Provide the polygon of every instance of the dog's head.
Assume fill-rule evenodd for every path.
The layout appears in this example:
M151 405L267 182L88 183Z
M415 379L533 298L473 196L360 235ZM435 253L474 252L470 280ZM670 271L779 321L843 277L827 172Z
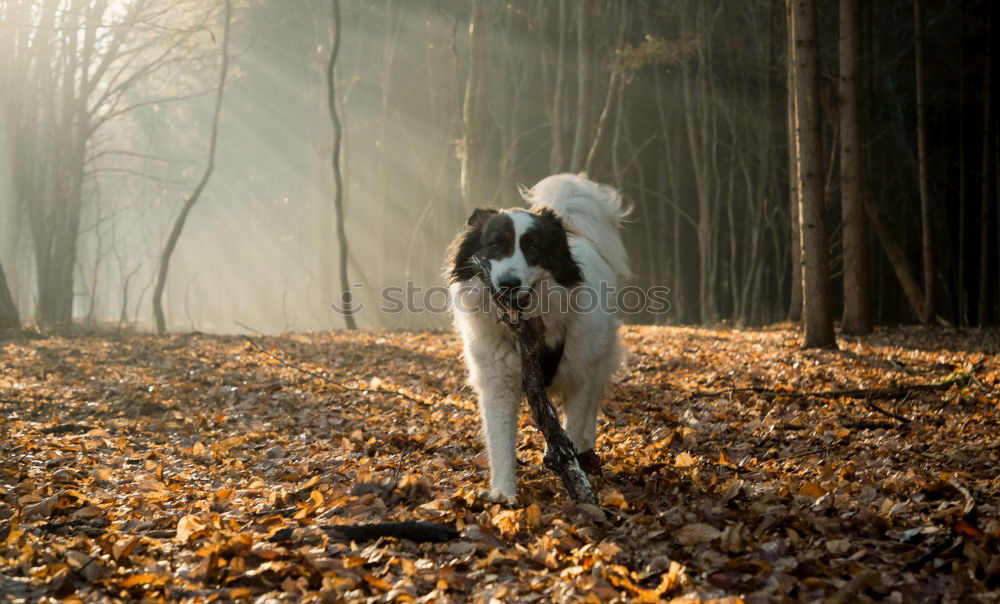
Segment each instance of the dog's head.
M547 209L536 213L518 209L506 210L476 209L450 247L447 268L449 282L453 283L466 281L476 276L474 256L489 263L493 290L520 304L543 282L550 280L564 287L571 287L582 282L582 274L570 251L567 232L562 222L555 213Z

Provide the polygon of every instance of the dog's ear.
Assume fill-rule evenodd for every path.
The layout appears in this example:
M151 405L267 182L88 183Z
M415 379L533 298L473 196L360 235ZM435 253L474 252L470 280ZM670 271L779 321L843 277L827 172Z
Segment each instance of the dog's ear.
M466 225L479 227L483 224L493 215L498 214L497 210L490 208L476 208L469 218Z
M448 249L445 271L445 278L450 283L461 282L473 278L476 274L475 266L471 262L472 257L480 247L480 237L485 224L491 217L497 214L498 210L481 208L475 210L468 219L466 226L461 229L451 244Z
M536 211L535 213L543 219L543 226L552 226L553 224L559 227L563 226L561 218L550 208L546 207Z

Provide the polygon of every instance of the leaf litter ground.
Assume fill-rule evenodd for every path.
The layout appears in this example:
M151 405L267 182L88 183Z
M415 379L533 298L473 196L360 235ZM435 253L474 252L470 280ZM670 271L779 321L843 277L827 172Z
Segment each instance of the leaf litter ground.
M0 379L0 599L266 601L554 601L783 600L996 601L1000 594L1000 432L997 333L897 329L840 341L840 351L801 351L792 329L738 330L632 327L623 330L631 356L607 395L597 444L605 469L595 480L602 506L569 504L556 476L541 466L543 441L522 409L518 506L501 507L478 496L488 477L473 394L465 386L458 342L450 332L337 332L269 337L94 335L13 340L3 345ZM462 536L445 544L392 539L348 543L326 528L341 524L414 520L453 525Z

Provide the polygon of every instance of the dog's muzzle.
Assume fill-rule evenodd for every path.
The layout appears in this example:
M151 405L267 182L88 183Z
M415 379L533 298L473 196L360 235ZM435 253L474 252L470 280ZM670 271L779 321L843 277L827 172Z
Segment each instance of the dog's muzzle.
M529 303L531 298L531 286L522 285L520 279L514 278L503 278L498 281L498 294L513 306L521 310L525 309Z

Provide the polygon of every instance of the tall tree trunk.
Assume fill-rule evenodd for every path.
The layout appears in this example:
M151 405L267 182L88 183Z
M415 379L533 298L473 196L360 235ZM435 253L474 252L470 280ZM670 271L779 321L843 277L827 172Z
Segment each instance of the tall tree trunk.
M927 170L927 145L924 44L924 0L916 0L914 7L917 123L917 153L921 219L922 227L922 249L924 290L923 312L919 320L927 326L933 322L935 315L934 284L935 266L932 223L930 213L930 194Z
M341 302L339 311L343 314L346 328L353 329L357 327L353 313L353 302L350 291L348 270L349 252L345 226L345 215L343 199L343 187L341 165L341 152L342 128L336 102L336 81L335 74L341 39L341 21L339 0L331 0L332 14L334 32L331 51L326 70L328 89L328 106L333 128L333 147L331 160L334 179L334 205L339 258L339 275L341 294Z
M840 159L843 232L843 298L844 302L843 333L865 335L871 332L868 277L868 252L866 248L861 151L859 80L861 49L860 24L860 0L840 0L840 109L841 155Z
M960 14L959 60L958 147L959 152L958 165L958 211L957 275L954 281L957 298L956 323L963 327L969 325L969 310L966 274L967 240L966 228L967 216L966 133L966 81L967 77L966 58L966 3L962 2L959 8ZM989 38L987 34L987 46Z
M86 98L77 96L75 85L79 77L78 34L84 15L82 9L60 11L56 2L45 2L39 9L39 26L25 50L35 61L26 58L20 75L27 80L11 120L23 112L19 119L22 129L15 144L15 161L21 160L14 177L20 181L17 188L26 207L34 250L37 285L37 321L44 326L65 326L72 322L75 256L82 202L83 170L88 128Z
M20 320L16 304L9 289L5 273L2 264L0 264L0 331L20 329Z
M556 70L552 104L551 137L552 146L550 151L549 170L552 174L566 170L563 147L565 103L566 43L568 24L566 0L558 0L558 43L555 65ZM550 0L541 0L545 3Z
M669 223L671 236L663 238L663 254L669 261L664 279L658 285L668 285L675 290L680 280L682 256L680 252L682 233L681 226L682 212L680 208L680 172L673 149L671 132L668 122L668 112L665 100L661 78L662 69L658 67L654 71L654 85L661 137L663 144L663 166L660 171L662 185L661 190L667 197L661 201L661 205L668 207L672 220L660 224L663 229ZM683 318L681 313L685 308L679 297L675 297L671 307L671 313L666 317L669 323L679 323Z
M376 193L374 199L364 205L364 209L368 215L368 232L373 236L375 241L386 241L389 227L390 190L398 182L390 176L390 169L387 159L390 145L388 143L392 136L389 131L389 123L394 111L393 102L398 96L394 79L397 49L403 22L407 16L404 8L397 9L395 0L388 0L384 5L385 33L382 46L383 65L380 86L381 95L377 135L379 143L375 172ZM390 254L377 254L369 259L369 268L379 280L385 280ZM339 34L338 39L333 41L333 46L340 47ZM341 173L339 161L334 170ZM338 33L342 28L338 25L333 26ZM338 132L334 135L342 138L342 132ZM342 130L340 123L335 128Z
M790 295L787 319L792 322L801 321L803 300L802 292L801 249L798 189L798 156L796 150L795 95L794 34L792 30L793 17L792 12L792 4L788 2L786 16L788 27L788 37L786 65L787 105L788 182L791 247L791 272Z
M682 63L681 73L685 128L696 190L698 213L696 231L699 261L699 278L698 299L701 322L711 324L717 322L720 317L717 293L718 261L719 249L717 233L720 178L713 178L718 164L716 156L718 139L715 135L715 124L718 112L713 85L710 80L710 41L706 39L703 29L707 29L707 19L705 3L700 2L696 4L697 34L700 40L692 60L697 61L693 70L687 62ZM682 31L687 32L687 14L682 19Z
M201 178L185 202L174 224L160 258L158 274L153 296L153 310L158 334L165 334L166 325L162 302L162 298L168 273L170 260L191 209L199 199L211 176L214 169L215 153L217 144L219 120L229 63L228 51L232 5L231 0L224 0L224 24L221 51L221 59L217 90L210 132L208 156L206 166Z
M471 158L474 144L474 112L478 90L479 73L477 52L479 33L476 31L480 17L480 0L472 0L471 10L468 29L466 53L468 57L468 61L462 105L462 135L460 143L459 156L460 164L459 185L462 204L467 211L471 211L476 202L472 198Z
M978 298L978 323L981 327L990 323L990 301L992 285L989 270L990 262L990 214L989 209L992 203L990 192L991 145L992 141L991 128L994 117L991 113L992 91L992 46L990 38L992 31L992 3L987 8L986 62L983 79L983 115L982 138L981 191L980 229L979 287Z
M576 120L573 147L571 153L571 160L570 171L576 172L582 169L584 164L589 127L588 110L588 90L590 75L590 60L587 50L590 37L587 28L587 0L576 0L577 50L577 77Z
M798 157L798 184L803 285L803 347L808 348L836 346L829 306L829 285L826 232L823 222L823 178L820 111L818 87L819 67L816 0L788 0L793 3L792 18L794 36L796 131L796 149Z

